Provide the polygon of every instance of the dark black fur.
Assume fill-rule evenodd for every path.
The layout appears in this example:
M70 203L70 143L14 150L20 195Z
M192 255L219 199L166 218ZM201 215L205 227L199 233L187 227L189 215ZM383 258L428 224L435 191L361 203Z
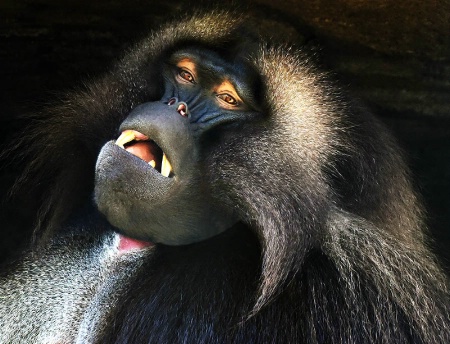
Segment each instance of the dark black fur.
M140 103L158 99L161 95L160 61L161 53L193 42L219 50L230 47L248 53L248 61L263 80L262 115L258 120L216 130L205 145L203 170L214 194L225 205L238 210L241 222L220 235L196 244L174 247L160 245L135 255L111 258L104 267L97 264L102 241L112 247L108 226L101 218L82 216L81 223L64 232L72 238L46 247L37 261L28 259L1 281L0 298L10 300L0 306L0 320L5 338L20 338L19 342L43 339L110 343L450 343L450 303L446 280L425 244L422 209L412 189L407 169L393 139L374 117L349 101L314 68L300 49L258 37L258 26L247 18L220 12L214 12L169 24L140 44L107 76L88 85L86 89L70 96L61 106L33 119L20 145L28 146L29 173L33 182L46 178L52 185L44 195L41 217L45 237L52 237L74 210L88 199L91 192L95 159L103 143L117 136L117 128L130 111ZM67 292L61 284L74 292L80 316L58 330L65 335L42 334L56 312L49 308L53 299L64 298ZM43 300L44 306L24 305L24 298ZM75 269L74 275L60 276L61 269ZM239 40L251 37L241 46ZM19 320L33 312L32 318Z

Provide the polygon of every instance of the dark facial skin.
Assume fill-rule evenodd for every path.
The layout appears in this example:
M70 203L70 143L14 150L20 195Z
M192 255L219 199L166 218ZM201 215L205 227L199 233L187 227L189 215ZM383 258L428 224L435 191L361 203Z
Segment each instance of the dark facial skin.
M142 240L171 245L182 245L200 241L221 233L239 221L235 210L225 206L209 187L204 178L205 172L201 163L205 134L218 127L247 120L259 115L256 96L258 83L255 75L242 60L226 61L213 51L197 48L189 48L174 52L163 69L164 83L164 93L160 101L141 104L132 111L119 128L122 134L116 143L108 142L101 151L97 161L96 174L95 200L99 209L117 229L127 236Z
M212 126L224 123L238 121L243 117L254 114L253 111L260 109L255 98L255 76L240 60L233 63L226 62L215 53L201 49L187 49L173 54L170 60L170 66L165 72L166 83L165 88L165 93L162 99L168 101L172 96L188 104L191 115L191 120L198 123L207 122L210 130Z

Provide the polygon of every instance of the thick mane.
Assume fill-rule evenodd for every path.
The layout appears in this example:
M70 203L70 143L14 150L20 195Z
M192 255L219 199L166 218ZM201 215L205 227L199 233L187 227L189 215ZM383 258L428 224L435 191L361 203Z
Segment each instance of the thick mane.
M345 312L349 313L353 312L367 322L376 319L387 332L371 333L375 329L368 327L363 329L366 333L363 337L375 334L383 342L391 342L397 336L396 331L405 327L405 318L412 322L411 338L422 338L424 343L445 343L449 333L433 333L428 330L439 323L443 328L448 321L448 287L446 278L420 243L416 242L398 240L397 236L379 228L356 216L342 212L336 212L330 220L328 237L324 244L325 252L330 258L341 277L341 283L346 286L343 290L345 302L342 306L348 308ZM374 304L369 304L370 310L364 309L364 297L372 299ZM372 295L377 295L376 300ZM446 300L441 302L435 300Z

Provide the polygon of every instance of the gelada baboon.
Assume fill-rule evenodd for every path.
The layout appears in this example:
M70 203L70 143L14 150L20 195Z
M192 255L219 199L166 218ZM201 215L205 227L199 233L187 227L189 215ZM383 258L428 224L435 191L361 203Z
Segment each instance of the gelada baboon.
M26 173L31 183L47 182L49 186L42 196L40 248L3 273L0 289L0 343L431 343L450 343L449 298L447 282L425 244L421 206L413 192L408 172L394 140L371 114L353 103L318 71L299 47L258 34L258 20L218 11L178 20L161 28L129 53L110 73L67 97L61 105L31 119L29 125L20 136L16 152L27 162Z

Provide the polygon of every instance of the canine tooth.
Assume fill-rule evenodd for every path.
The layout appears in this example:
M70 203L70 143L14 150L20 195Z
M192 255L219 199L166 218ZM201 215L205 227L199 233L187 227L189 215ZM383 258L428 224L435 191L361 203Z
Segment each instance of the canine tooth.
M156 164L155 160L151 160L149 163L149 165L151 165L154 169L156 165Z
M165 154L163 154L162 162L161 167L161 174L166 177L169 177L170 172L172 171L172 167L167 158Z
M116 141L115 144L123 148L126 143L130 142L136 138L135 133L131 130L124 130Z

